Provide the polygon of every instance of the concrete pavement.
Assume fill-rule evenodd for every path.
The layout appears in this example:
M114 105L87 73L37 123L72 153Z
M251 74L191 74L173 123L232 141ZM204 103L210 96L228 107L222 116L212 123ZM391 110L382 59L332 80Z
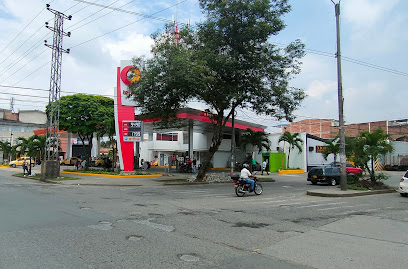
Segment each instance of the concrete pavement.
M309 266L319 269L342 268L381 269L386 268L401 269L406 268L406 263L402 262L408 250L408 236L406 232L408 228L408 223L393 220L370 216L353 216L328 224L305 233L279 242L266 248L259 250L258 253Z
M71 181L61 181L61 184L70 185L110 186L161 186L169 184L209 184L206 182L174 182L174 179L186 179L191 178L195 175L191 174L175 173L170 174L166 173L161 173L160 176L154 177L150 176L150 177L137 176L131 177L124 177L116 176L106 177L99 175L81 175L79 180ZM373 190L365 191L351 190L343 191L337 186L334 187L330 186L327 188L312 189L307 191L307 195L325 197L351 197L369 195L389 193L395 192L395 189L383 190ZM270 173L269 175L265 174L263 175L257 174L257 178L272 178L276 180L281 180L286 181L291 175L280 175L277 173ZM307 173L299 175L292 175L302 178L306 178ZM72 176L76 177L79 175L74 175Z
M194 177L194 175L190 173L167 173L159 169L152 169L148 171L155 174L147 176L136 175L130 176L103 175L101 174L71 174L61 171L61 174L77 178L77 180L70 180L58 181L59 184L66 185L100 186L114 186L123 187L127 186L131 187L154 186L161 186L169 184L208 184L208 182L175 182L174 179L186 179ZM363 191L351 190L343 191L337 186L334 187L330 186L326 187L320 186L309 186L312 188L307 191L307 195L325 197L351 197L358 196L379 194L396 192L396 189L384 190L378 190ZM280 175L277 173L270 173L269 175L265 174L263 175L257 174L257 178L272 178L277 181L286 181L290 178L295 180L297 184L306 184L307 173L292 175ZM229 173L229 171L212 171L209 173L215 173L220 172ZM12 168L3 168L6 169L14 169Z

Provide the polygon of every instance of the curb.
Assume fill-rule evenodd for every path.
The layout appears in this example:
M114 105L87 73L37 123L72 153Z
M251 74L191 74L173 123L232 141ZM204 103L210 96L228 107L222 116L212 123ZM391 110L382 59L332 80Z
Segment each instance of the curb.
M307 195L313 196L326 197L352 197L370 195L383 194L396 192L396 190L392 189L388 190L382 190L366 191L352 192L352 193L345 191L345 193L329 193L314 191L307 191Z
M94 176L106 177L123 178L148 177L160 177L163 175L161 174L141 175L114 175L100 174L84 173L76 172L72 172L60 171L60 173L69 174L79 175Z

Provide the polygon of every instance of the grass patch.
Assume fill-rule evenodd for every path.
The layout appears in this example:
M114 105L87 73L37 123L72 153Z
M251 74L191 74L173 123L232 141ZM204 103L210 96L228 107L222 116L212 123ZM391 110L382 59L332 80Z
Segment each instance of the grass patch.
M274 182L276 181L272 178L258 178L258 182Z
M349 184L347 184L347 188L353 190L385 190L390 189L388 185L384 184L382 181L378 181L374 183L371 182L371 180L361 179Z
M92 174L97 174L114 175L123 175L125 174L121 174L118 172L107 171L101 170L92 169L86 170L67 169L66 169L62 171L71 172L83 173ZM136 172L138 171L127 174L126 175L152 175L152 173L144 172Z
M365 191L369 190L368 188L356 185L357 184L348 184L347 187L347 189L352 190L358 190Z

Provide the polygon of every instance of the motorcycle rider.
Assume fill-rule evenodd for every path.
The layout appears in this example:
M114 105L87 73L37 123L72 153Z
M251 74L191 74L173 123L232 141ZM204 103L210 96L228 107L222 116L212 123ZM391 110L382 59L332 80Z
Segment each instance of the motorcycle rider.
M249 166L247 163L244 163L240 175L241 180L246 181L244 182L250 183L250 191L253 191L254 189L254 187L255 181L249 178L253 176L252 175L251 172L248 170Z

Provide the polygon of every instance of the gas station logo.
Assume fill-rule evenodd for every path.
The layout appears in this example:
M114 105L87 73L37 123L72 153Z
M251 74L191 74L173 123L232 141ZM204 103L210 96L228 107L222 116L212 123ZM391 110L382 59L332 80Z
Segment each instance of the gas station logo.
M127 85L129 85L140 80L141 76L141 72L140 71L137 67L131 66L125 66L127 67L123 68L120 74L120 75L122 82L126 84Z

